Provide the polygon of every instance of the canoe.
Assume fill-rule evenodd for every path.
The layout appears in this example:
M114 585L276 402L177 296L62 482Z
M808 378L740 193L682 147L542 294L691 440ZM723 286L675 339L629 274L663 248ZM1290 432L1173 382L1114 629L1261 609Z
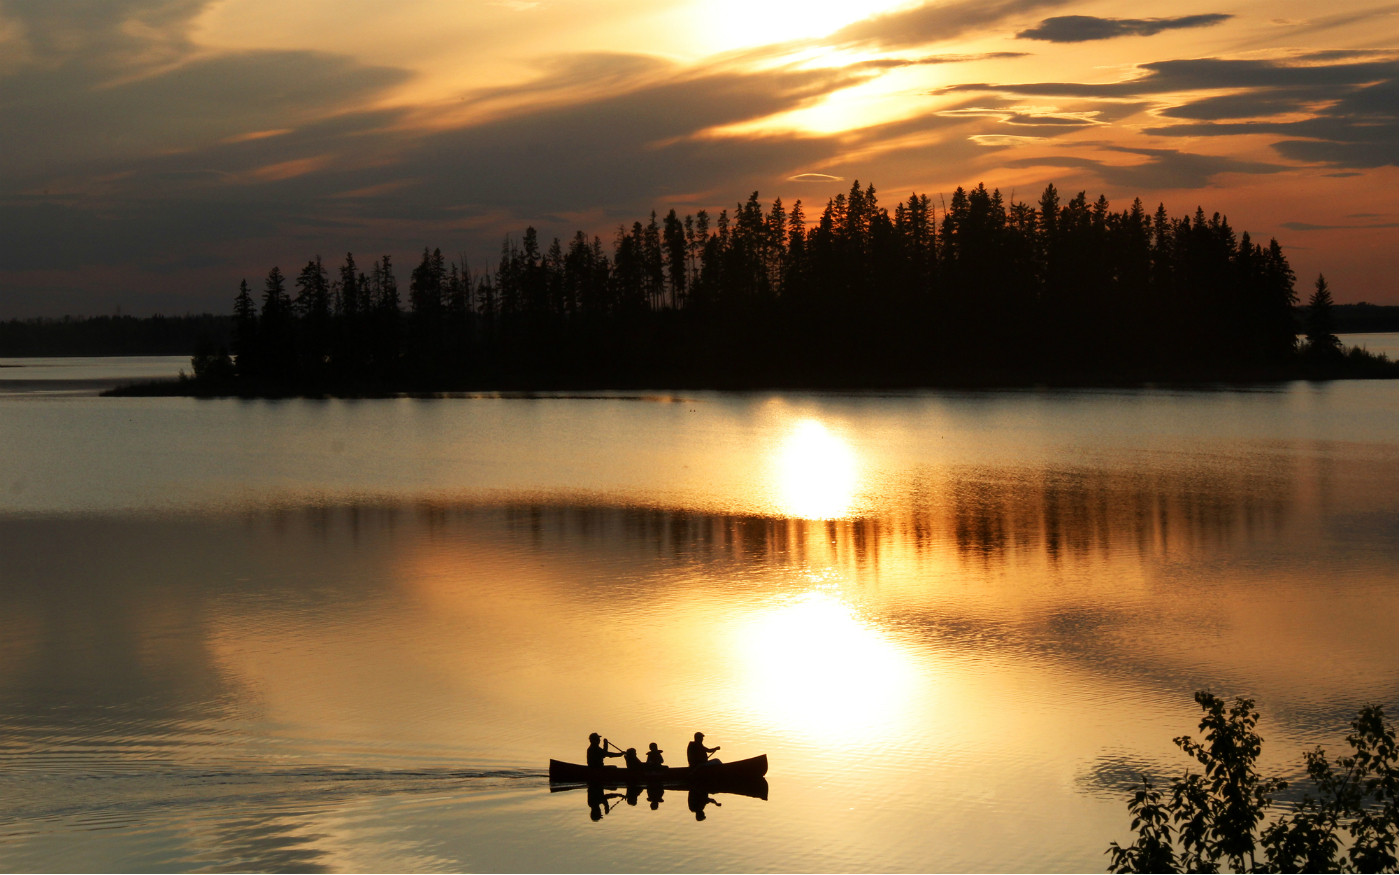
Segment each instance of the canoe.
M711 764L703 768L671 767L632 769L608 766L598 768L550 759L549 778L552 783L588 783L623 784L640 786L649 784L715 786L755 781L764 777L768 767L766 754L748 759Z
M660 801L664 792L683 793L729 794L750 797L766 801L769 797L769 787L765 777L727 780L719 784L708 783L676 782L629 783L624 780L606 779L589 783L581 782L551 782L549 788L551 793L564 793L581 790L625 790L629 801L644 791L649 801Z

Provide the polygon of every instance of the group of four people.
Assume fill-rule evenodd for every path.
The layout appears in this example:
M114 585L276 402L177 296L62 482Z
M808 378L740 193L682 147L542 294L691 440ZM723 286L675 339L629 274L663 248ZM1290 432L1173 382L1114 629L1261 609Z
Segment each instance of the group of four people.
M586 763L591 768L604 768L606 758L623 756L625 765L629 769L658 769L664 766L663 752L654 741L649 746L645 761L639 759L635 748L613 752L608 750L609 743L596 732L590 734ZM687 746L687 765L693 768L720 764L720 760L710 758L720 747L706 747L703 742L704 736L703 732L696 732L693 739Z

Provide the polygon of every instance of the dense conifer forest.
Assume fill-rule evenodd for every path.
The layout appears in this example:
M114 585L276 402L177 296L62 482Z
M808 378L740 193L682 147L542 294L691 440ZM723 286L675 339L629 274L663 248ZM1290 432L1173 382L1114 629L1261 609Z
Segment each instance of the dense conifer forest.
M13 319L0 321L0 357L70 356L191 355L199 344L226 345L232 334L232 316L203 314L197 315L136 317L131 315L111 315L84 317Z
M194 356L195 383L199 391L257 394L630 387L873 387L1283 378L1303 367L1344 369L1339 347L1304 356L1298 351L1295 276L1276 239L1261 246L1217 213L1171 217L1161 205L1150 213L1138 199L1121 212L1082 193L1066 200L1050 185L1035 204L1006 201L997 190L959 188L945 205L916 194L888 209L880 205L875 188L855 183L810 219L802 204L762 203L758 193L718 215L669 213L618 228L610 243L581 233L543 245L534 228L504 243L495 270L478 271L429 247L407 274L387 256L362 264L351 254L332 266L315 256L292 278L274 266L257 290L244 281L236 297L229 346L208 343Z

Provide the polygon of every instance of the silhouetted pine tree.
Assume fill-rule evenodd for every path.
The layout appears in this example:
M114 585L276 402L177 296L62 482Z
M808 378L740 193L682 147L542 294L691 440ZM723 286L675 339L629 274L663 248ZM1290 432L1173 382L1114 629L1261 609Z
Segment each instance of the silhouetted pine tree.
M401 302L390 256L386 254L376 263L371 280L375 293L371 327L369 331L371 355L371 371L379 378L395 379L402 371L400 360L401 340Z
M667 278L667 284L670 294L670 306L675 309L684 306L689 276L689 251L685 227L675 210L671 208L664 219L662 238Z
M295 379L296 343L294 313L286 288L285 279L279 267L273 266L265 280L262 306L259 319L259 370L262 377L278 383L284 383Z
M332 344L332 305L329 280L319 255L306 264L296 280L298 295L292 303L293 310L299 322L298 373L304 377L312 376L323 377L330 360Z
M258 313L246 280L240 282L239 292L235 299L234 312L234 325L232 349L238 376L255 379L260 375L258 356L259 347L258 328Z
M1341 341L1333 333L1334 327L1333 302L1329 287L1323 275L1319 274L1314 287L1314 291L1309 300L1305 323L1306 352L1310 358L1322 361L1333 360L1341 357L1342 353Z

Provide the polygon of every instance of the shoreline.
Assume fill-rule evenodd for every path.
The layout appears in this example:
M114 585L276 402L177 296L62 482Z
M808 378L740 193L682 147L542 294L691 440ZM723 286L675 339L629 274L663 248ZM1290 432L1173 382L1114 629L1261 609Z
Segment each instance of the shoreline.
M989 372L948 374L935 378L784 379L775 377L748 379L705 379L677 376L650 379L598 378L507 378L427 383L412 381L329 381L312 384L260 383L240 386L237 381L210 381L188 376L120 385L100 393L105 397L186 397L243 399L449 397L459 395L493 394L524 398L558 393L715 391L719 392L792 391L877 392L933 390L996 390L1117 388L1121 389L1246 387L1303 381L1322 382L1337 380L1393 380L1400 377L1400 366L1386 359L1371 358L1360 362L1300 363L1281 369L1242 369L1219 373L1119 374Z

